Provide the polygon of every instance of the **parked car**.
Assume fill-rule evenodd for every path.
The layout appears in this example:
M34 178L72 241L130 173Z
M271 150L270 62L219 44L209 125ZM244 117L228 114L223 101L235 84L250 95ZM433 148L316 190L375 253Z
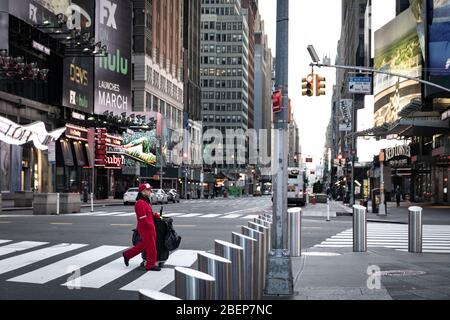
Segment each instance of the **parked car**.
M165 191L168 196L168 201L170 201L174 203L180 203L180 196L176 190L175 189L171 189L169 190L165 190Z
M151 191L150 200L152 205L157 205L159 203L157 195L155 194L153 190Z
M125 205L135 204L136 202L136 197L137 199L139 189L137 188L131 188L127 190L123 197L124 206Z
M153 190L153 192L155 195L157 199L157 202L161 204L168 204L169 200L168 201L168 196L165 192L164 190L160 189L157 189Z

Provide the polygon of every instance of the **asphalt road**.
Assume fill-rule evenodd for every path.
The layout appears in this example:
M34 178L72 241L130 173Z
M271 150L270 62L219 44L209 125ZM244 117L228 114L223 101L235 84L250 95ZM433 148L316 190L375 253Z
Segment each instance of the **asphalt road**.
M231 232L240 232L242 226L262 212L271 212L271 198L245 198L238 199L195 200L178 204L164 205L164 214L173 217L175 229L182 238L181 248L172 255L163 271L146 273L132 267L140 264L140 258L135 258L129 268L124 268L120 253L131 244L131 232L136 222L132 206L97 207L92 215L86 208L81 214L75 215L47 216L17 215L13 213L0 216L0 299L137 299L139 288L153 289L174 295L173 266L186 266L195 268L195 263L197 251L214 251L214 240L231 241ZM327 223L323 218L304 218L302 228L302 248L306 250L334 235L351 227L351 219L342 217ZM160 206L155 206L154 210L159 210Z

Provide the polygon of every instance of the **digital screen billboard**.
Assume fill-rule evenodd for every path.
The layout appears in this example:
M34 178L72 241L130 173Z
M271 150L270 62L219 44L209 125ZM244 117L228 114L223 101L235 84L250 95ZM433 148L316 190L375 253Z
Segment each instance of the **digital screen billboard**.
M96 0L96 17L95 22L96 36L96 41L100 41L103 45L107 45L107 55L104 57L95 57L94 112L101 115L107 112L111 112L115 115L120 115L124 113L128 115L132 113L131 88L131 59L132 17L131 2L127 0Z
M422 78L422 61L423 57L419 37L417 31L417 22L411 10L407 9L397 17L375 32L375 49L374 68L393 73L402 74L414 78ZM414 99L421 99L422 95L422 89L421 84L415 81L383 74L377 73L374 80L375 107L374 110L374 125L379 126L392 123L399 119L398 113Z
M450 0L428 0L428 60L428 77L430 81L445 87L450 88ZM428 86L426 88L426 96L443 97L449 97L450 94L439 89Z

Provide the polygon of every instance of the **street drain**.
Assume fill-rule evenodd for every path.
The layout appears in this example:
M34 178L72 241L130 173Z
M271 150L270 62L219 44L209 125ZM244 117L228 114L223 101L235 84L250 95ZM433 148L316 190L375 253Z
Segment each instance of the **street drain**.
M382 276L393 277L402 277L419 276L424 275L427 273L422 271L406 270L395 270L393 271L382 271L378 273L378 274Z

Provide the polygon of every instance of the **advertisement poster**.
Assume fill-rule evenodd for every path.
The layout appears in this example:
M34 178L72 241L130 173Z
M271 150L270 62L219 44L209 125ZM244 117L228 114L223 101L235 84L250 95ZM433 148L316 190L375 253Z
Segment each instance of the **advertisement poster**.
M94 57L83 57L80 53L72 54L67 50L63 65L63 106L87 113L93 113L93 96L94 78L93 71ZM95 10L95 3L88 0L73 0L70 15L75 21L75 15L78 15L77 22L69 22L75 26L78 25L83 33L89 33L93 38L94 34L94 30L92 17Z
M128 115L132 113L131 88L131 58L132 18L131 4L130 1L118 0L96 0L96 41L100 41L103 45L107 45L107 55L104 57L95 57L95 69L94 100L95 102L94 113L101 115L107 112L116 115L120 115L124 113Z
M450 88L450 0L428 0L428 6L429 17L428 24L428 49L429 55L428 59L429 77L429 81L433 82L445 87ZM443 92L439 89L427 86L426 95L429 96L433 95L437 97L449 97L449 92Z
M419 38L417 32L417 22L410 8L402 13L393 20L375 32L375 51L374 68L389 72L402 74L415 78L421 78L422 74L422 52ZM414 99L421 99L422 94L421 84L416 81L406 79L382 74L376 74L374 82L375 105L374 112L374 125L375 127L393 123L399 119L398 113Z

